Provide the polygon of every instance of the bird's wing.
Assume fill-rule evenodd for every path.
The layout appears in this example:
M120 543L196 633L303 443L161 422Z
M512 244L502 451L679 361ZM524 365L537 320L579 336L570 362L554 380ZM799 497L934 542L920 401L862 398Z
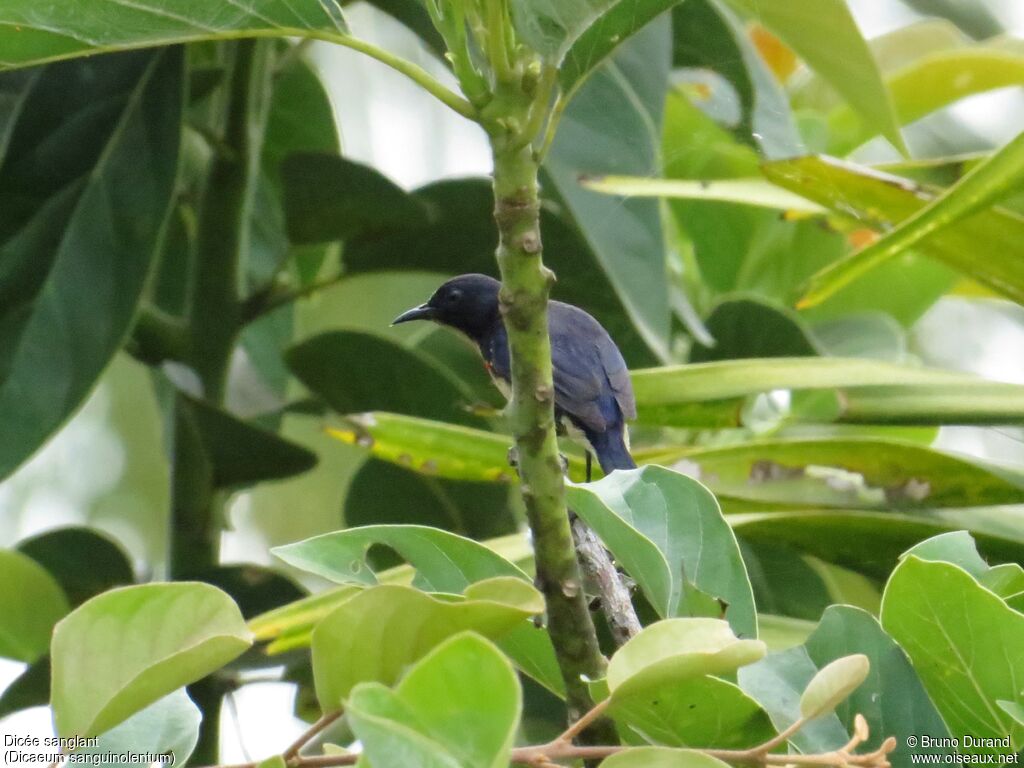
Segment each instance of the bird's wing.
M608 335L604 335L599 344L601 360L610 385L615 394L615 398L625 419L635 419L637 415L634 394L628 369L619 349Z
M602 386L600 360L596 348L591 341L574 339L567 336L558 337L552 336L553 380L557 404L559 408L574 417L592 430L603 431L607 428L607 419L601 408Z
M635 403L627 368L621 354L608 334L592 317L577 308L553 301L549 318L556 401L560 408L575 417L586 426L602 432L619 419L614 412L616 404L625 418L635 418Z

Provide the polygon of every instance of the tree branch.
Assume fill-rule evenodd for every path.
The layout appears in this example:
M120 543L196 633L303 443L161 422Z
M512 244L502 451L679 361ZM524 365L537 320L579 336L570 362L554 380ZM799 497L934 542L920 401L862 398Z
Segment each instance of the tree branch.
M342 716L343 710L339 709L325 714L320 718L285 750L282 756L286 762L290 761L298 756L302 748Z
M642 627L634 609L629 591L623 583L620 575L602 542L593 530L580 518L574 515L571 523L573 536L578 557L584 576L585 583L592 583L597 587L601 602L601 608L607 620L616 646L621 646L640 631Z
M853 751L869 738L869 730L865 718L859 713L855 717L854 734L842 748L828 752L812 754L772 753L771 750L783 744L786 738L781 734L757 746L744 750L731 750L708 748L692 749L733 765L774 766L797 765L831 768L891 768L888 757L897 746L896 738L890 736L875 750L864 754ZM577 745L572 742L585 729L601 719L611 700L606 699L593 707L555 739L545 744L513 748L509 755L509 763L544 768L560 764L554 761L583 760L600 760L636 747L617 745ZM357 753L301 757L294 744L283 755L288 768L327 768L355 765L362 756ZM337 717L341 712L327 715L312 726L296 743L299 749ZM239 764L219 766L213 768L257 768L257 761ZM790 736L807 723L801 719L782 732Z

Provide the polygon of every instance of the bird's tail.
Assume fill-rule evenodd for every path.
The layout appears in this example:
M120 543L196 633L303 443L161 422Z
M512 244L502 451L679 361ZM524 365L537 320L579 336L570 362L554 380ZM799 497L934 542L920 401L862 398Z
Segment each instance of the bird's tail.
M629 451L625 434L625 426L621 425L618 429L613 428L599 433L588 431L587 436L603 472L607 474L616 469L633 469L637 467Z

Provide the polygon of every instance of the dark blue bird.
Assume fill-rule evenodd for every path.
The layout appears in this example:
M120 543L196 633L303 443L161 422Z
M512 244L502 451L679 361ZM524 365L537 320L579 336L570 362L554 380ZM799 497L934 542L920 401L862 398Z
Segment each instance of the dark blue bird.
M590 315L577 307L552 300L547 308L552 355L556 419L563 428L567 421L582 432L604 472L637 467L629 452L626 420L636 417L635 400L626 364L619 350L605 329ZM507 396L510 379L510 355L506 330L499 309L500 282L486 275L468 274L453 278L439 287L427 302L400 315L393 324L425 319L453 327L468 336L479 348L491 377Z

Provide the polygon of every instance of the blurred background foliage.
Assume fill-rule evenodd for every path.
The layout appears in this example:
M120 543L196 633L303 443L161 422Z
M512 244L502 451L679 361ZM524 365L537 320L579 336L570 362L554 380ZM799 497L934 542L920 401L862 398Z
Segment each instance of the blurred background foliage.
M1018 192L879 266L815 307L793 309L810 276L889 231L1014 136L1024 116L1024 19L1014 3L909 0L894 2L686 0L625 43L575 95L543 170L545 260L559 275L553 296L585 307L609 329L636 375L640 417L632 442L640 462L665 464L698 478L715 493L740 539L760 613L813 622L830 603L847 602L877 613L880 586L903 550L936 532L968 528L985 554L1024 564L1024 387L1024 250L1024 193ZM323 585L271 558L268 548L335 529L372 523L419 523L487 540L523 529L501 442L501 404L470 345L446 330L424 325L388 327L399 311L423 301L446 275L494 271L495 236L486 144L475 128L354 53L318 43L261 43L263 140L254 148L239 229L239 317L222 398L187 355L173 355L182 319L192 317L203 253L203 219L216 158L230 152L230 66L238 42L209 42L74 60L0 74L0 474L0 536L51 572L72 605L114 584L169 576L175 477L189 460L174 421L186 412L223 525L220 563L246 565L202 574L236 596L248 617ZM359 32L443 75L431 29L417 4L380 2L346 8ZM37 703L44 645L8 655L32 666L0 699L0 715Z

